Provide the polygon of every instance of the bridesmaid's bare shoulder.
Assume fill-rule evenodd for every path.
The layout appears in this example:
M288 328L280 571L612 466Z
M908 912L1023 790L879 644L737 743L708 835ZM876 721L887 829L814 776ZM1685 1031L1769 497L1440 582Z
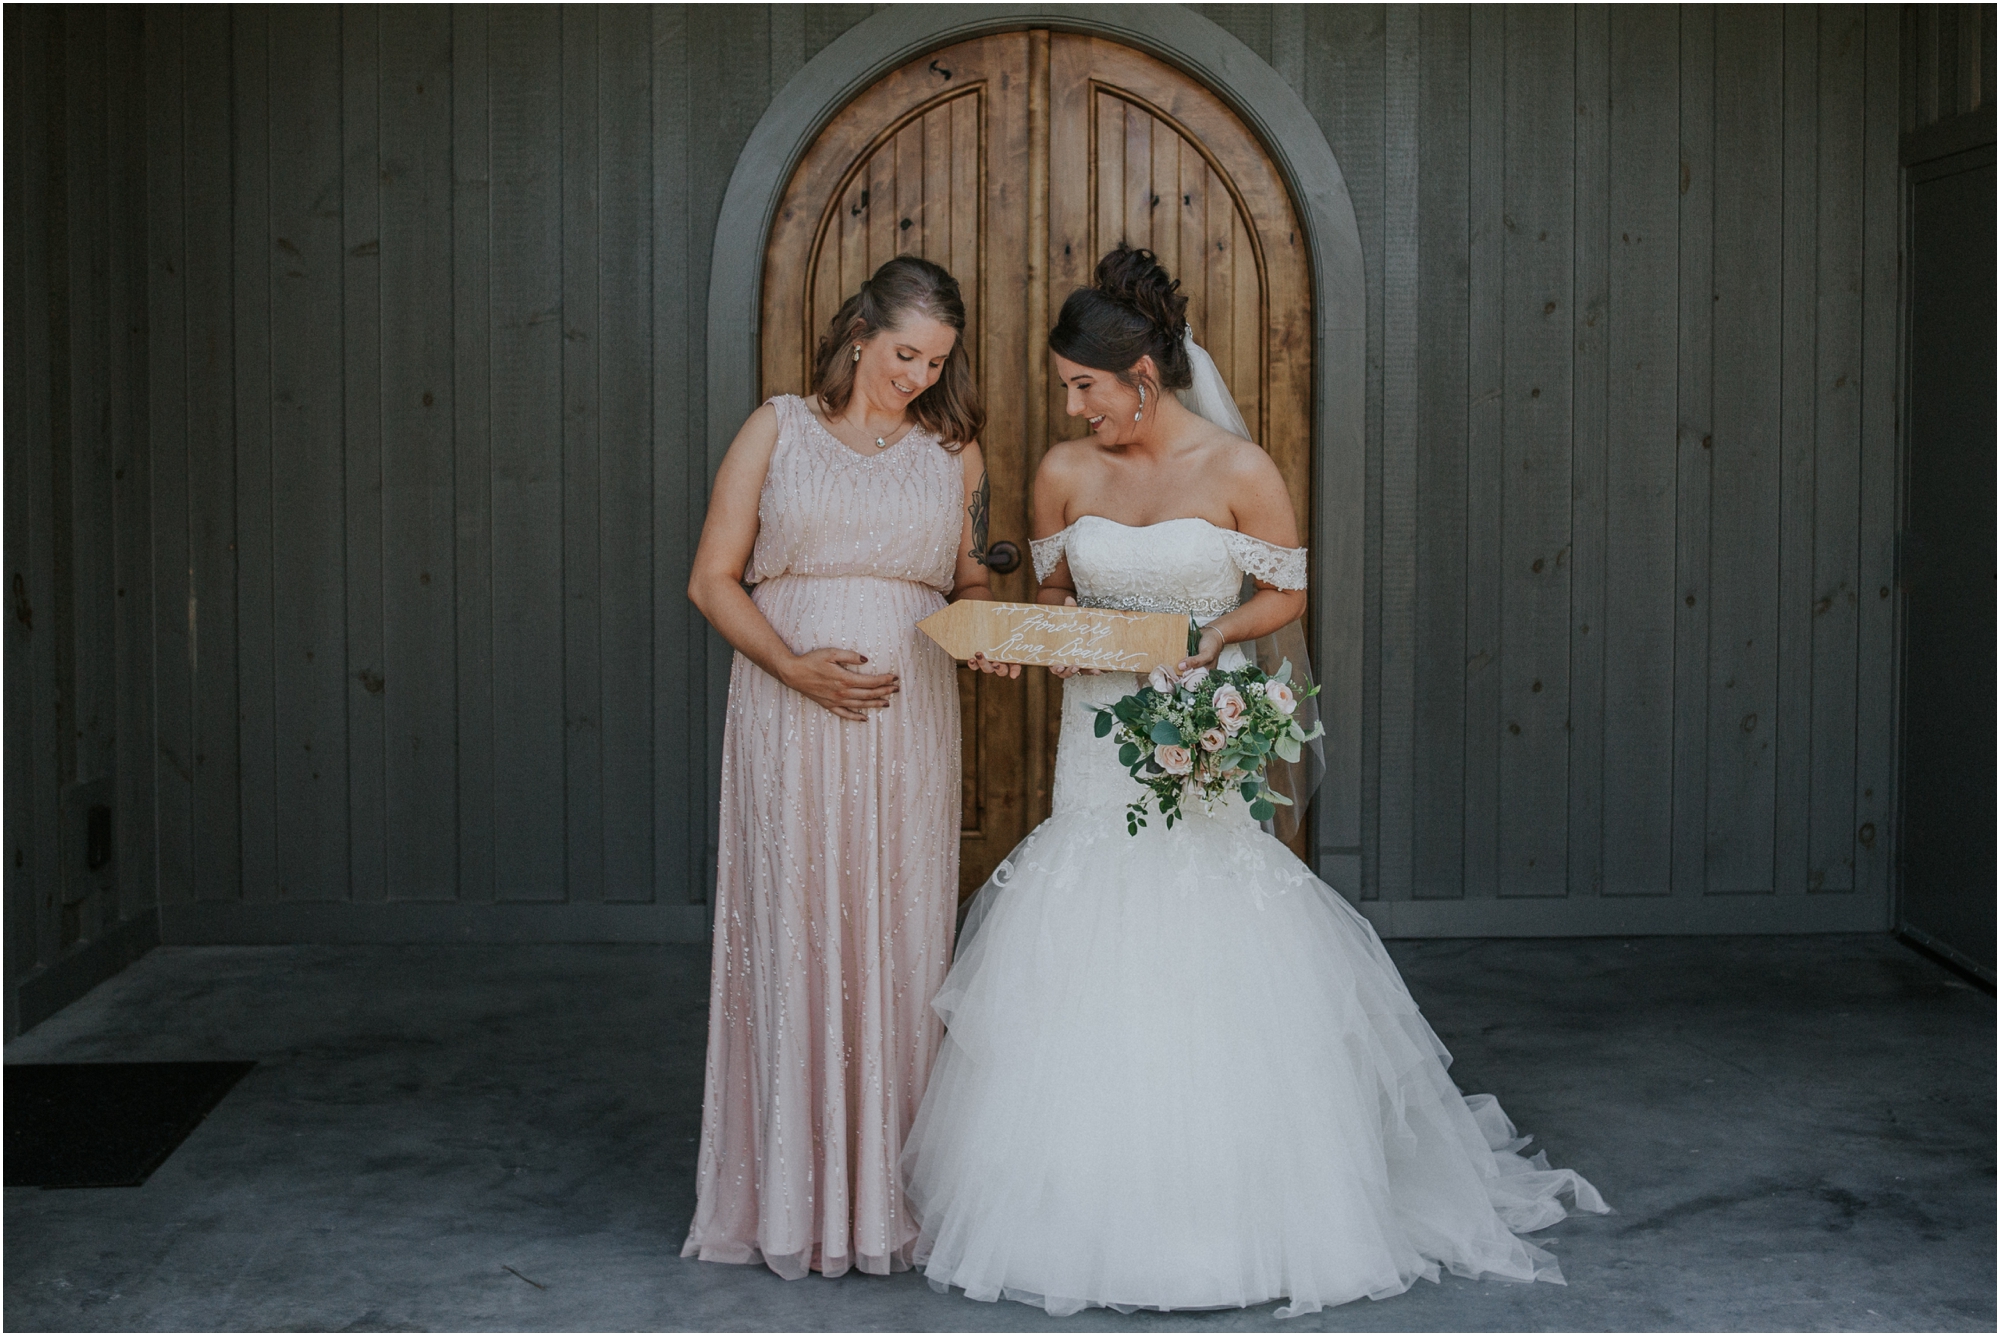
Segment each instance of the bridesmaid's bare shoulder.
M749 416L732 441L723 461L717 480L718 489L727 480L740 484L752 480L760 487L775 451L780 431L780 421L776 405L768 402L761 405Z

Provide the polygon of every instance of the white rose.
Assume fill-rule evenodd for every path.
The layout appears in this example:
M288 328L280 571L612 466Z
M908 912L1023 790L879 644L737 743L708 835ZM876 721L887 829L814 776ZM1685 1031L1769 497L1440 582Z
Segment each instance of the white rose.
M1199 742L1203 750L1212 753L1221 750L1227 741L1227 733L1220 727L1214 727L1207 730L1200 735Z
M1197 667L1180 677L1179 684L1182 688L1192 691L1199 687L1209 675L1210 670L1205 667Z
M1168 744L1159 746L1154 753L1154 759L1164 772L1173 775L1185 775L1190 773L1193 767L1192 755L1187 747L1179 745Z
M1265 696L1274 707L1284 714L1291 715L1297 707L1297 698L1287 683L1273 679L1265 682L1263 686Z
M1247 721L1250 707L1234 685L1226 685L1216 691L1212 699L1212 706L1223 728L1231 735L1241 730Z
M1149 675L1149 684L1153 690L1163 695L1170 694L1176 685L1174 673L1164 664L1154 666Z

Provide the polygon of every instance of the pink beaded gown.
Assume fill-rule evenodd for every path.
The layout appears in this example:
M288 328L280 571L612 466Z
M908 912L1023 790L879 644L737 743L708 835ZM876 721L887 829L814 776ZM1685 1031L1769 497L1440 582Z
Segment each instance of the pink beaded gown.
M958 882L960 728L953 660L915 628L952 587L966 504L960 459L920 427L877 455L862 457L833 437L801 398L774 398L781 429L759 501L759 532L745 580L759 609L796 653L829 646L865 653L867 671L900 673L901 691L864 722L844 720L735 655L724 738L709 1026L696 1213L682 1255L723 1262L763 1262L783 1277L906 1269L917 1232L898 1177L898 1161L942 1035L932 1002L949 966Z

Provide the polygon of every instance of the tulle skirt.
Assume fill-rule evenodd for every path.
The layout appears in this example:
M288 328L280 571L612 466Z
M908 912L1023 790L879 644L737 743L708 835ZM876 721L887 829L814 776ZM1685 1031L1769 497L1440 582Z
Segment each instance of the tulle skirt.
M958 1287L975 1299L1017 1298L1062 1316L1087 1305L1165 1309L1249 1306L1284 1297L1286 1317L1357 1298L1386 1298L1441 1273L1561 1282L1552 1254L1517 1236L1565 1217L1564 1194L1581 1211L1608 1209L1588 1181L1519 1154L1525 1143L1491 1096L1462 1097L1445 1072L1450 1056L1421 1015L1369 923L1248 817L1238 799L1219 810L1129 837L1116 804L1063 811L1032 832L978 896L936 1008L949 1028L902 1162L920 1231L914 1254L935 1287Z

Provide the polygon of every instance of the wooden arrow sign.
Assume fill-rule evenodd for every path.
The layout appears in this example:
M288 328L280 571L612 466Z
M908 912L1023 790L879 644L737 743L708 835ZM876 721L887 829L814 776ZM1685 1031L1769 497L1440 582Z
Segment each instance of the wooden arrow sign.
M1160 663L1174 664L1186 657L1189 621L1186 615L964 599L950 604L917 625L957 660L963 661L982 651L991 661L1042 665L1059 664L1145 674Z

